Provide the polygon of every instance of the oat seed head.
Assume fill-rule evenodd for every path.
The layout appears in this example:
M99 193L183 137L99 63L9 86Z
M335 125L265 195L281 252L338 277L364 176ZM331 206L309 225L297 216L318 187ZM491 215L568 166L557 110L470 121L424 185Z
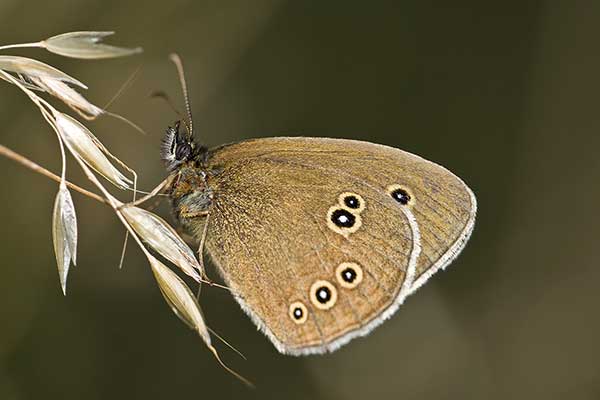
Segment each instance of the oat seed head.
M93 119L103 114L110 114L91 103L69 85L87 89L84 84L55 68L36 60L25 57L2 55L0 59L0 78L20 88L39 109L43 117L57 134L62 156L62 172L60 177L54 176L60 183L53 210L52 232L53 242L62 291L66 294L67 275L71 264L75 265L78 233L74 204L67 186L66 173L65 146L70 151L85 174L103 196L89 193L112 207L119 219L147 257L162 294L175 314L196 331L221 365L228 371L247 384L251 383L224 364L211 343L211 338L199 305L193 293L179 276L150 253L144 242L157 253L177 266L185 273L200 282L205 273L192 251L171 226L157 215L133 205L124 205L111 194L92 171L98 173L119 188L130 189L131 182L115 165L127 170L137 182L137 174L109 152L95 136L81 123L69 115L59 112L47 101L38 95L38 91L46 92L59 99L84 118ZM101 40L113 32L70 32L39 42L0 46L0 50L30 47L42 47L51 52L68 57L88 59L98 59L124 56L139 53L141 48L129 49L101 44ZM189 120L191 133L191 115L187 98ZM16 159L25 158L17 154ZM4 152L8 157L12 152ZM68 182L71 187L79 187ZM82 193L87 192L79 188Z

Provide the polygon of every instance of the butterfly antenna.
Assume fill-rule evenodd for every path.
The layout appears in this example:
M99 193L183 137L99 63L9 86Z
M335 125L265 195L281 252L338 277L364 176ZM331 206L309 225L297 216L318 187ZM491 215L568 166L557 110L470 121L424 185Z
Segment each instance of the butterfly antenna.
M177 69L179 78L183 93L184 97L185 103L188 119L189 126L188 133L191 139L193 132L193 123L188 91L183 67L181 59L178 54L172 53L169 57L170 59L175 65Z
M183 115L181 113L174 104L168 94L161 90L155 90L155 91L150 92L149 97L154 98L158 98L165 101L166 103L171 109L179 118L183 119ZM187 128L187 122L183 121L186 126L186 130Z
M152 98L159 98L162 100L164 100L171 109L180 119L183 123L187 132L190 132L190 128L181 113L174 104L169 96L164 91L158 90L156 91L151 92L149 96Z

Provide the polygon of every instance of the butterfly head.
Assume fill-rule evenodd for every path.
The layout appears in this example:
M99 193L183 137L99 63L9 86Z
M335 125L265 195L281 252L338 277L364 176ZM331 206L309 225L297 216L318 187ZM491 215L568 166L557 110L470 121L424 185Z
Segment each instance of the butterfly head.
M182 63L180 57L176 54L171 54L170 58L174 63L177 69L182 90L184 97L187 114L187 123L185 119L176 121L173 127L168 127L163 140L161 152L161 157L168 171L172 173L179 170L184 166L195 168L202 168L206 160L207 154L207 148L196 143L194 139L193 121L187 86ZM185 131L180 131L181 121L184 125ZM172 105L167 97L164 98Z
M202 163L207 150L206 148L197 144L194 139L191 132L180 130L181 121L176 121L173 127L169 126L166 131L163 139L161 151L161 157L168 171L173 172L177 170L182 166L192 164L199 167Z

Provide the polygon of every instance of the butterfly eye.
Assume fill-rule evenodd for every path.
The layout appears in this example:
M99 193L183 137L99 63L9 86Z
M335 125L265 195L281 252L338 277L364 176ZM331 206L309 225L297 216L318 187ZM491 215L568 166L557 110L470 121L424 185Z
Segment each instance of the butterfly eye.
M339 265L336 270L336 277L339 284L343 287L348 289L352 289L358 286L363 279L363 275L362 268L358 264L351 262L344 262Z
M387 189L392 198L402 205L406 205L412 203L413 199L412 195L408 189L399 185L392 185Z
M327 221L329 228L336 232L346 236L351 233L356 232L359 228L361 224L361 220L360 216L347 209L334 206L329 209Z
M365 208L366 204L363 198L359 195L355 193L347 192L343 192L339 197L339 204L343 207L350 209L354 212L358 213L362 212Z
M190 145L186 143L182 143L181 145L177 145L175 149L175 156L176 160L184 161L188 159L192 153L192 149Z
M307 320L308 312L306 306L301 302L295 302L290 305L289 312L290 317L295 323L299 324L303 324Z
M321 310L325 310L329 309L334 306L337 300L337 291L333 285L329 282L324 280L318 280L311 286L310 291L310 299L314 306Z

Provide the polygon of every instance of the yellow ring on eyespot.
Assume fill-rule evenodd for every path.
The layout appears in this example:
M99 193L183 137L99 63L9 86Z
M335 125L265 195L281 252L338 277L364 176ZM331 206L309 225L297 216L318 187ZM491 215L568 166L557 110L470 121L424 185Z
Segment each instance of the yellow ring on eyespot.
M289 315L293 322L297 324L303 324L307 319L308 315L308 311L306 307L302 302L298 301L297 301L290 304L289 309ZM300 318L296 317L295 313L297 309L300 310L301 314Z
M339 284L343 287L349 289L353 289L357 287L361 283L363 279L363 272L361 267L359 264L352 262L342 262L336 269L336 277ZM349 269L351 270L356 274L351 282L345 280L344 272Z
M334 306L337 300L337 290L334 285L329 282L325 280L318 280L312 284L309 293L309 297L313 305L319 309L323 310L327 310ZM321 297L325 295L329 297Z
M360 214L366 207L366 203L362 196L356 193L350 192L344 192L339 195L338 199L338 203L339 203L341 207L345 208L354 213ZM353 208L347 205L345 201L346 198L351 196L356 198L358 200L359 206L358 208Z

